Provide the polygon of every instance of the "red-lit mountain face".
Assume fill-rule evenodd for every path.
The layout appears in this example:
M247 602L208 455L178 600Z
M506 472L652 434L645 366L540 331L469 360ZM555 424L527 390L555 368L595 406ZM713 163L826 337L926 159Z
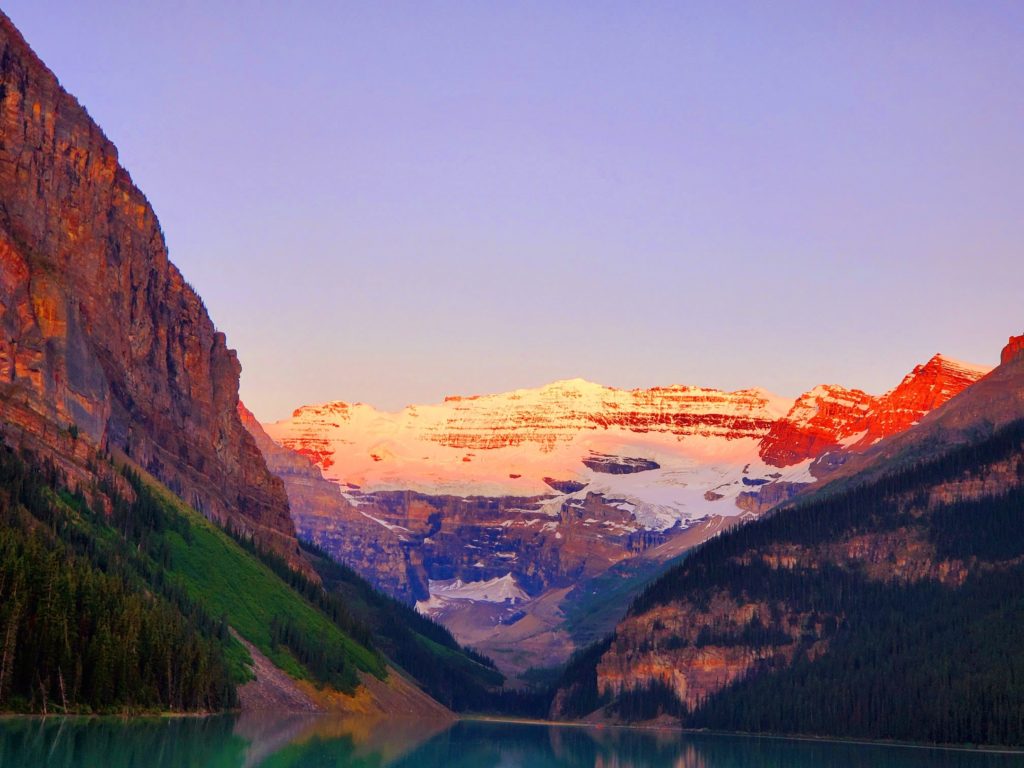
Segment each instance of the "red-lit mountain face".
M0 364L0 412L5 440L54 457L66 472L88 483L94 479L86 466L91 451L123 452L206 515L248 534L297 563L297 546L282 482L268 472L258 449L235 414L240 365L199 298L171 262L153 209L119 164L116 147L32 51L8 19L0 13Z
M683 385L625 392L576 379L497 395L448 398L439 405L411 406L398 413L383 413L367 405L338 402L300 408L286 421L262 425L276 447L263 449L272 468L287 484L297 529L381 586L448 624L461 639L485 649L511 670L559 659L595 627L566 628L566 615L598 595L608 574L628 574L640 582L687 548L786 499L862 450L914 423L983 376L987 369L956 362L937 355L881 397L835 386L820 386L791 402L757 389L729 392ZM298 472L274 456L283 446L309 459L308 468ZM311 494L309 471L323 475Z
M987 369L966 365L937 354L925 364L917 366L892 390L878 397L860 391L827 385L817 387L799 398L785 418L774 424L761 446L761 457L768 463L781 468L796 464L809 458L816 459L834 451L859 452L887 437L905 430L919 421L923 415L941 405L977 380Z

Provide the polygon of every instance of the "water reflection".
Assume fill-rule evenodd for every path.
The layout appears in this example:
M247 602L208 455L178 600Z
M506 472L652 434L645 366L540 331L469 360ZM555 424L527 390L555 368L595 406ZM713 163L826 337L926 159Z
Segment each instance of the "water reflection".
M110 719L0 719L0 768L94 768L266 768L315 767L354 768L544 768L555 766L570 768L928 768L1024 768L1024 756L721 736L681 734L675 732L533 726L507 723L362 719L326 716L261 714L236 717L158 719L125 721Z
M266 712L240 716L232 732L248 741L242 765L246 768L294 765L303 765L302 760L315 756L318 761L315 765L344 766L387 766L450 727L449 721L406 719L373 719L323 715L292 715L276 716Z
M547 768L556 766L568 768L985 768L1024 766L1024 756L867 745L679 733L668 731L604 728L549 727L463 722L439 735L395 764L403 768L446 766L453 768Z

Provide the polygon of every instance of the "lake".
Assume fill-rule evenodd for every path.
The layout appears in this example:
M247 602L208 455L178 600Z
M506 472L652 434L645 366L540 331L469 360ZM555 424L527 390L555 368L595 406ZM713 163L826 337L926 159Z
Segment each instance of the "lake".
M12 718L0 720L0 768L207 768L363 767L368 768L543 768L566 765L575 768L965 768L1024 767L1024 756L897 747L606 728L600 729L469 721L453 724L402 720L374 721L326 716L286 716L239 716L141 720Z

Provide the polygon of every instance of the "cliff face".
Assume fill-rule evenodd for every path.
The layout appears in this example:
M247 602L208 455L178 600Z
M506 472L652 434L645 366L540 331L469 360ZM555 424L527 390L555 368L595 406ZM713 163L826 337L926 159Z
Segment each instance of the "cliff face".
M1001 364L1006 365L1017 359L1024 351L1024 335L1018 336L1011 336L1007 344L1002 351L1001 356Z
M101 450L121 450L207 516L254 535L261 542L295 561L296 545L282 482L268 472L260 452L236 416L240 363L210 319L200 299L170 261L155 213L118 162L116 149L73 97L66 93L7 18L0 13L0 397L0 412L10 439L24 439L52 452L65 449L67 430Z
M830 452L846 450L854 452L862 451L883 439L904 431L919 421L925 415L957 395L988 372L988 368L964 364L936 354L927 363L917 366L893 390L876 397L863 392L830 385L819 386L800 397L786 417L776 422L762 442L760 454L763 460L774 466L786 467L808 459L818 459Z

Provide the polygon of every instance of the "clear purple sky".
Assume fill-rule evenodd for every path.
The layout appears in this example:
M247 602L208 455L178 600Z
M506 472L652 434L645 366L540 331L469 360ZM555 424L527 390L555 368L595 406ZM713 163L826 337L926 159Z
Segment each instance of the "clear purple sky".
M176 261L244 362L242 396L262 419L279 419L298 405L332 399L359 400L391 408L457 393L498 391L579 376L622 387L688 382L731 389L759 385L790 396L826 380L880 392L934 352L993 364L1007 335L1024 327L1024 2L984 2L435 3L4 0L3 9L119 147L122 160L155 206Z

